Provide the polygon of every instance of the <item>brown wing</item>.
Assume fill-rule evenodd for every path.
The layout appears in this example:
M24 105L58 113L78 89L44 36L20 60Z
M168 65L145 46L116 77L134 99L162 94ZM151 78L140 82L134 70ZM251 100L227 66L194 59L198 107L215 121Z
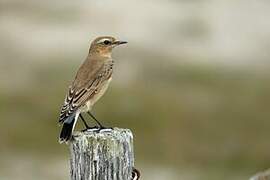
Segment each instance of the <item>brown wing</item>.
M77 74L75 79L73 83L70 87L61 111L60 116L59 122L61 123L67 118L71 115L80 107L84 105L86 101L92 97L101 87L102 83L110 78L112 74L113 61L112 61L102 65L95 73L88 77L86 78L89 80L84 82L86 83L82 83L82 81L78 81L78 77L79 78L84 75L78 74ZM84 76L88 76L87 74Z

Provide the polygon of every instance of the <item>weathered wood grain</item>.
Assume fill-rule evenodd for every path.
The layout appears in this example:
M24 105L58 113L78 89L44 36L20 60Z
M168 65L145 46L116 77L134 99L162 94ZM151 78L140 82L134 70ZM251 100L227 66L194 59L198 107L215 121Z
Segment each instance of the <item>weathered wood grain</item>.
M270 168L269 170L265 170L267 171L257 173L257 174L250 178L250 180L270 180Z
M132 169L134 165L133 140L133 136L130 130L124 129L114 128L113 130L107 129L99 132L94 130L83 132L77 132L74 136L74 140L70 144L71 158L70 162L71 170L71 179L74 180L130 180L132 175Z

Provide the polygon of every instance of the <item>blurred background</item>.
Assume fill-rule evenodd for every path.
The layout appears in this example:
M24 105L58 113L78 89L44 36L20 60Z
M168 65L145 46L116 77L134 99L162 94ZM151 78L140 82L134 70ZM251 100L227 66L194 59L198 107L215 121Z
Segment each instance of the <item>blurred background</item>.
M90 42L99 35L112 35L129 42L129 44L116 49L113 56L116 61L115 72L113 82L106 94L95 106L94 113L105 125L129 128L133 131L135 139L136 167L142 171L142 180L238 180L247 179L255 173L270 167L270 119L270 72L270 1L264 0L140 0L133 1L121 0L86 0L74 1L0 0L0 180L64 180L69 179L69 153L68 146L58 144L58 136L60 128L57 124L59 112L68 86L79 66L87 55ZM78 125L76 129L80 130L82 126Z

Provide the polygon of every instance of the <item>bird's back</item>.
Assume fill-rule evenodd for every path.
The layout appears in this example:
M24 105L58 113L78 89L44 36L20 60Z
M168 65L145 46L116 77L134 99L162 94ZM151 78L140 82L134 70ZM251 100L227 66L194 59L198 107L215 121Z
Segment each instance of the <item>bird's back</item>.
M88 56L87 58L82 64L79 68L77 72L74 80L71 86L75 90L81 89L82 88L87 84L97 77L100 72L102 70L106 60L105 60L101 57L92 56Z
M59 121L62 122L75 111L79 108L85 105L85 103L95 96L95 95L99 93L103 86L107 84L103 83L106 82L111 77L112 73L113 62L111 58L89 56L83 63L80 67L77 73L73 82L69 88L69 91L65 99L61 112Z

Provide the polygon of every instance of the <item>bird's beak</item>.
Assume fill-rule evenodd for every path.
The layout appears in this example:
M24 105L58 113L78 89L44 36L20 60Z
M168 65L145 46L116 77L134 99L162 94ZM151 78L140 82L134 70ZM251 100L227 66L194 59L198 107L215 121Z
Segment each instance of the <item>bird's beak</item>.
M116 41L112 44L119 45L129 43L125 41L120 41L118 40Z

